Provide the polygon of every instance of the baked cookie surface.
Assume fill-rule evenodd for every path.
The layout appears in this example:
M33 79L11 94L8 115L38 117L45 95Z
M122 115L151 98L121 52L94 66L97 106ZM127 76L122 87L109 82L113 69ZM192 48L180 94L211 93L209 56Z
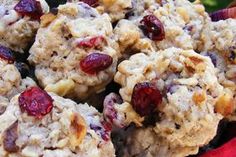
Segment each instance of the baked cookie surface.
M39 27L39 19L41 15L48 12L49 8L47 4L44 0L19 0L21 1L15 0L1 0L0 3L0 44L5 45L5 46L10 48L15 51L23 53L25 49L29 48L29 47L32 42ZM31 7L32 10L27 10L27 6L29 8Z
M77 104L69 99L65 99L54 94L50 93L49 94L37 87L33 87L26 90L22 93L12 98L8 104L1 103L1 107L5 107L5 111L0 116L1 125L0 134L1 138L0 143L0 155L3 157L15 156L30 157L40 156L49 157L74 157L78 156L85 157L110 157L114 156L114 149L109 137L110 131L105 126L100 113L94 108L87 105L89 104ZM40 105L32 108L33 103Z
M54 92L62 96L74 97L83 99L92 93L98 92L104 89L107 84L112 80L116 69L117 62L119 55L119 47L113 39L113 31L109 16L106 14L100 15L97 11L86 4L81 2L79 3L69 3L59 6L56 14L51 13L42 17L41 26L36 36L36 40L30 50L30 55L28 59L35 67L35 74L41 85L43 87L48 91Z
M216 70L209 57L202 56L191 50L186 50L173 48L168 49L148 54L140 53L131 56L129 60L122 61L118 67L118 71L115 76L115 81L121 85L120 93L123 103L117 99L107 97L104 102L104 114L107 120L114 123L116 126L123 127L129 125L132 121L138 126L142 126L139 132L146 131L155 138L149 143L152 155L166 153L167 156L173 156L179 153L179 157L197 153L199 148L209 142L216 134L217 127L219 122L225 114L229 114L233 110L232 102L232 95L220 85L216 76ZM142 137L142 133L136 132L131 135L135 138L128 138L131 156L137 154L136 150L141 152L147 149L144 141L153 137L143 137L143 142L145 146L141 149L143 143L134 143ZM160 145L163 146L163 150L160 148L153 148ZM150 119L152 124L145 125ZM133 149L132 146L137 147ZM168 151L164 150L168 148Z

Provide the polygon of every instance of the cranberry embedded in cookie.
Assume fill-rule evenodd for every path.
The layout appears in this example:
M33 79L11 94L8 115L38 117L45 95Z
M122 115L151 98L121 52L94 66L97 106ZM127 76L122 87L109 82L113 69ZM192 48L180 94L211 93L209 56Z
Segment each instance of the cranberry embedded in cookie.
M36 0L20 0L18 4L16 4L15 8L14 6L15 12L16 10L19 14L28 16L34 19L39 19L43 14L43 13L40 2Z
M93 53L87 56L83 59L80 62L80 68L86 73L91 74L95 74L101 71L106 69L111 65L113 61L112 57L109 56L109 55L97 53Z
M26 111L28 115L33 116L34 116L37 118L41 118L51 112L51 111L53 107L53 100L50 95L46 94L48 93L44 91L38 87L31 87L20 94L19 99L19 103L20 107L23 112Z
M80 0L80 1L85 3L92 7L94 7L98 6L98 0Z
M140 22L140 27L145 35L149 38L155 41L160 41L164 39L165 37L165 33L163 25L161 22L156 16L152 15L148 15L144 16L142 20Z
M131 103L135 111L142 116L145 116L154 113L157 107L162 101L162 96L159 90L151 83L147 82L143 82L141 83L137 83L134 87L132 96L131 101Z
M15 61L12 51L8 48L4 46L0 45L0 59L6 60L8 63L13 63Z

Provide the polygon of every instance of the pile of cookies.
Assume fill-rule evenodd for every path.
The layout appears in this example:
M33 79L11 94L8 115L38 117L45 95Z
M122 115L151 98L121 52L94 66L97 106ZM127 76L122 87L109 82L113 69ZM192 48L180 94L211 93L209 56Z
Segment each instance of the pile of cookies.
M210 15L206 12L204 7L199 1L191 2L185 0L72 0L59 4L60 0L53 2L53 8L44 0L0 0L0 157L7 157L151 157L183 157L198 154L200 148L206 145L216 136L218 127L221 120L236 121L236 104L235 100L236 90L236 20L232 13L236 8L225 9Z

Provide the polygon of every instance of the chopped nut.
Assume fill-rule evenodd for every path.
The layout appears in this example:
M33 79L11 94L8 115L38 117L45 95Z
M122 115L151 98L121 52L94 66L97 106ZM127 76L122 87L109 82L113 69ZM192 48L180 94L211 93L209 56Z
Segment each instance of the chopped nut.
M215 111L223 115L224 116L230 115L233 111L234 105L233 101L233 97L230 94L226 93L225 94L219 97L216 103L215 107Z
M206 99L206 95L205 91L198 91L194 92L194 93L192 97L192 101L193 100L195 104L199 105L203 103Z
M103 4L107 7L108 7L114 4L116 0L102 0Z
M40 22L41 26L41 27L45 27L49 25L57 16L51 13L47 13L49 14L46 14L42 16L41 16L40 20L41 18L41 24Z
M54 84L50 84L45 87L45 90L48 92L53 92L59 95L60 96L64 96L70 92L72 89L73 91L73 89L75 85L74 81L70 79L66 79L68 80L61 80L58 82Z
M199 58L193 57L194 56L187 58L184 63L186 68L190 73L194 73L196 70L199 71L203 70L205 69L205 65L203 64L203 60Z
M188 23L190 19L189 15L186 9L182 7L177 7L176 10L183 18L186 23Z
M74 148L80 145L84 138L86 134L87 130L85 121L83 117L78 114L74 113L73 115L72 113L71 119L70 130L70 134L69 136L70 142L73 148Z
M11 153L17 152L19 149L19 147L15 144L17 143L15 143L18 137L18 121L15 121L11 126L4 131L3 136L3 146L5 150Z

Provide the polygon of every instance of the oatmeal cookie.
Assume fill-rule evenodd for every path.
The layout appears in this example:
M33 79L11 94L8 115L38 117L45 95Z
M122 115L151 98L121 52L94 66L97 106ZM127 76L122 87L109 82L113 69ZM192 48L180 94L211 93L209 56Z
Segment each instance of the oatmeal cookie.
M196 49L198 45L201 32L204 26L210 19L204 8L203 4L192 3L187 0L169 0L163 1L164 0L150 5L146 9L142 14L134 12L126 19L119 21L114 31L116 36L116 40L119 42L122 52L128 49L133 51L136 50L144 52L145 51L153 51L153 49L165 49L171 47L175 47L185 49Z
M201 35L202 44L201 48L199 45L199 50L204 52L203 53L203 54L209 56L217 69L218 69L218 78L220 83L226 88L227 88L232 91L232 93L235 98L236 88L236 78L235 80L236 72L236 33L235 29L236 25L236 20L234 19L228 19L226 20L222 20L215 22L209 22L204 28L204 30Z
M19 95L17 95L11 99L6 106L4 111L0 116L1 125L0 134L1 137L0 142L0 156L3 157L13 156L32 157L38 156L51 157L75 157L79 156L84 157L114 157L114 149L109 137L110 131L103 120L100 113L94 108L87 105L89 104L77 104L71 100L60 97L52 93L47 93L37 87L31 87ZM0 105L4 105L1 101Z
M44 0L1 0L0 3L0 44L5 45L5 46L10 48L15 51L23 53L25 49L29 47L29 46L32 42L35 36L36 32L39 27L39 19L41 15L49 11L49 8L47 4ZM30 8L31 10L28 9Z
M28 59L32 65L35 65L35 74L41 86L45 88L47 91L54 92L62 96L74 97L82 99L86 98L90 94L102 91L109 82L111 81L116 70L117 61L119 56L119 50L118 45L113 38L113 31L109 16L106 14L100 15L97 11L86 4L81 2L77 3L68 3L64 5L60 5L55 14L51 13L47 14L42 17L41 25L36 36L36 40L30 50L30 55Z
M147 145L145 143L154 144L149 149L155 149L155 154L166 154L166 156L173 156L179 153L179 157L197 153L199 148L209 142L216 134L218 124L222 117L231 113L233 109L231 93L224 89L220 84L216 76L216 70L209 57L202 56L191 50L184 50L176 48L169 48L169 49L153 52L148 54L140 53L131 56L129 60L125 60L119 64L118 71L115 76L114 80L121 85L120 94L123 102L119 100L118 96L108 95L104 102L104 115L108 121L119 127L127 126L133 121L136 125L146 130L150 127L151 132L147 134L153 134L154 139L149 142L149 137L143 138L141 143L134 144L136 139L142 138L142 133L137 132L137 138L135 133L128 147L141 147L138 149L132 149L130 156L145 150ZM158 146L164 146L160 148L156 149ZM155 156L152 152L150 156Z

